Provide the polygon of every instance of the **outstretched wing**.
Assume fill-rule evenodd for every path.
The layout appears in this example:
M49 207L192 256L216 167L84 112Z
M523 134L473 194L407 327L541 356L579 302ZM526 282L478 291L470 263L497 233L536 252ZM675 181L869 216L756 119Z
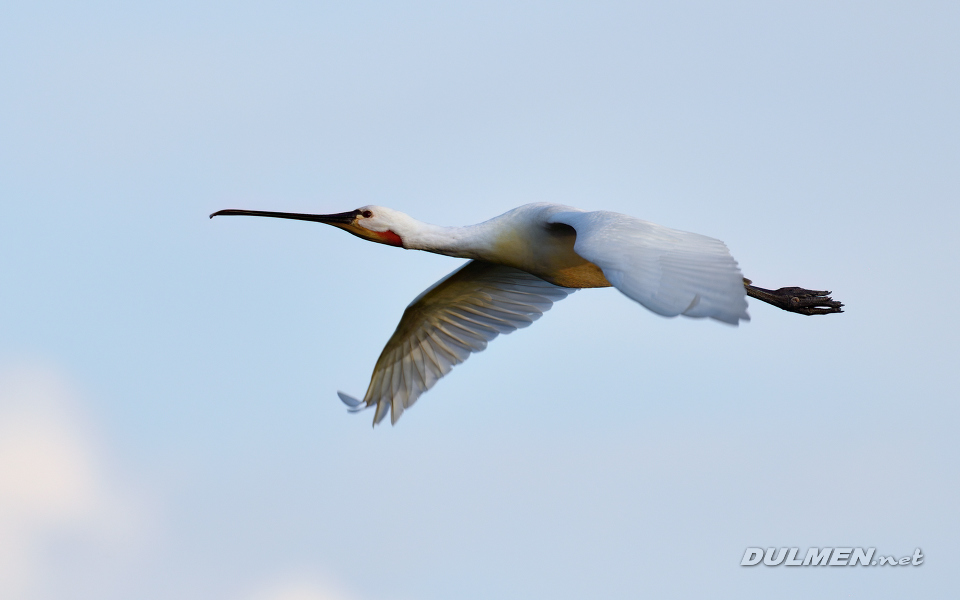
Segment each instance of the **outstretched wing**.
M554 285L524 271L475 259L442 279L418 296L406 309L396 330L385 346L377 362L367 391L362 401L338 391L341 400L355 411L375 406L374 425L378 424L390 411L392 424L426 391L455 366L468 358L470 354L484 350L488 342L496 337L529 325L551 307L554 302L564 298L575 290Z
M574 228L577 235L573 250L579 255L600 267L608 281L623 293L654 312L666 316L682 315L699 318L708 317L735 325L741 320L749 320L744 282L739 267L722 241L702 235L675 230L622 214L604 211L587 212L561 211L550 215L547 222L564 224Z

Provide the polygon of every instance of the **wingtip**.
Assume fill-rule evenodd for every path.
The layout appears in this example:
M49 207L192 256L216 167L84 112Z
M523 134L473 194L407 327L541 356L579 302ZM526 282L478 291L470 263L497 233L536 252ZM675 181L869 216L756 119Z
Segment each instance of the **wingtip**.
M346 405L351 408L356 407L361 404L360 400L356 398L342 392L343 391L338 391L337 394L341 401Z

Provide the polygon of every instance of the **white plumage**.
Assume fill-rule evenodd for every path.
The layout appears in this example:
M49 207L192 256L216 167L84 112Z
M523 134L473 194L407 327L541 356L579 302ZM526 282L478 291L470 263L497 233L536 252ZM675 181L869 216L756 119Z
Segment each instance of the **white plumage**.
M600 267L610 283L624 294L656 313L665 316L710 317L736 326L740 320L748 320L746 296L740 269L723 242L703 235L675 230L622 214L605 211L585 212L556 212L550 216L550 222L561 223L574 227L578 236L573 249L577 254Z

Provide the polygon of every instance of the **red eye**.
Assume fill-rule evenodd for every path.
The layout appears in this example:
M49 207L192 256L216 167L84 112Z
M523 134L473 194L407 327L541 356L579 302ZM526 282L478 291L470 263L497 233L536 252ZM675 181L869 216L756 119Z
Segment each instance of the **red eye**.
M362 212L362 216L365 218L371 218L373 215L372 211L366 210Z

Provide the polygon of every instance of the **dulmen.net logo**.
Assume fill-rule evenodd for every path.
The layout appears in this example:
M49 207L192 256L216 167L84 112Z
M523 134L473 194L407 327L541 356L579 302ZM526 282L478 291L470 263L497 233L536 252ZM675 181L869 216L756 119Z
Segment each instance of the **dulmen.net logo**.
M767 566L894 566L920 566L925 558L918 547L911 556L896 557L892 556L875 556L875 548L864 549L847 547L825 548L809 548L801 559L798 548L759 548L746 548L740 564L744 566L754 566L760 564Z

